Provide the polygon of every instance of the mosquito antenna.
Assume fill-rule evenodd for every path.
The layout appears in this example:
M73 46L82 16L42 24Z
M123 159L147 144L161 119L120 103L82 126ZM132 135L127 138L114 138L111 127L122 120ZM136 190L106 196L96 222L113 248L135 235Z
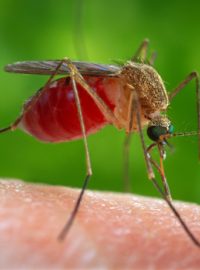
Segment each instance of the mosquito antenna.
M195 136L200 135L200 131L192 131L188 132L179 132L171 134L170 133L170 137L178 137L191 136Z
M196 136L198 135L199 146L200 144L200 138L199 140L200 135L200 131L192 131L188 132L179 132L172 134L170 134L170 137L179 137L192 136ZM167 145L170 146L172 145L166 140L164 141L167 142ZM172 147L169 148L173 150L173 145ZM199 147L199 151L200 153L200 148ZM199 155L199 160L200 158L200 154Z
M86 44L84 36L83 25L84 6L84 0L75 0L74 3L74 17L73 24L74 28L73 35L73 41L77 57L80 61L80 59L88 60L89 58L88 56Z

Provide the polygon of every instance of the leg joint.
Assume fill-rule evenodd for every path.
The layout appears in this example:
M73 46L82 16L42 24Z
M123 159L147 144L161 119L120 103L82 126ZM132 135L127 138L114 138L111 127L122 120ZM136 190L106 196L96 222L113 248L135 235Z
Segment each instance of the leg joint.
M192 71L194 72L191 72L189 76L192 78L199 78L199 73L196 71Z

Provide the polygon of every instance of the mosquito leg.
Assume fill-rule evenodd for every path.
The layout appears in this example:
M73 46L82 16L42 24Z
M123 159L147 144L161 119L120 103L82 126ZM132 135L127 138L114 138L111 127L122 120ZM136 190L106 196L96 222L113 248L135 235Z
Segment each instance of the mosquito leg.
M86 158L86 177L83 184L81 191L78 197L73 210L66 224L61 232L58 237L60 241L61 240L65 240L64 239L74 221L80 206L85 191L90 178L92 176L92 172L91 161L88 146L86 134L85 126L82 112L80 100L76 84L75 78L75 74L72 68L71 70L69 65L70 72L70 76L72 81L73 90L75 95L75 100L78 112L83 138L84 145Z
M92 174L91 164L87 141L85 127L82 113L80 101L76 84L78 82L94 100L98 106L102 109L102 111L107 119L112 123L116 123L117 126L117 120L112 112L100 97L96 93L85 81L77 69L72 63L69 59L64 58L58 65L41 91L36 94L32 103L36 102L42 93L47 89L49 85L52 81L54 77L58 72L63 63L66 63L69 69L70 76L72 81L73 88L75 96L75 100L78 112L81 128L83 136L84 145L86 156L86 163L87 171L85 179L82 188L75 205L73 210L68 221L61 232L59 236L58 235L59 240L63 240L66 235L71 227L73 223L77 213L84 194L86 188L90 178ZM27 106L26 111L31 108L31 106Z
M40 97L45 91L49 86L53 80L56 75L58 74L59 70L64 62L65 62L65 59L61 60L55 69L52 73L42 89L38 91L32 99L32 103L31 101L27 107L26 105L26 109L22 112L25 113L37 102L37 101Z
M144 138L142 130L141 121L140 110L140 106L137 93L138 92L134 91L134 106L136 113L136 118L138 129L138 130L142 145L142 149L144 154L146 166L147 168L148 178L151 179L155 177L151 164L149 158L148 154L144 140Z
M197 85L196 89L197 95L200 87L199 84L199 76L197 72L193 72L189 74L176 88L170 92L169 97L170 102L183 88L193 79L196 79L196 87Z
M80 101L77 88L76 85L76 83L73 77L71 77L72 81L73 88L75 95L76 105L78 110L79 118L81 126L83 137L85 151L86 157L86 166L87 170L85 179L80 193L78 197L72 212L66 224L62 230L58 237L59 240L64 240L64 239L72 225L74 221L80 206L81 202L83 198L84 193L87 187L89 180L92 175L91 161L90 158L87 140L86 135L85 127L82 113Z
M21 116L17 118L13 123L8 126L4 128L0 129L0 133L3 133L9 131L14 131L17 127L17 126L20 121L22 117Z
M76 84L77 82L81 84L88 93L93 97L97 104L100 104L100 108L102 106L107 117L108 114L110 120L115 120L115 118L113 114L101 98L96 94L92 88L90 88L83 78L79 72L69 59L65 59L64 61L68 66L70 72L70 76L72 80L72 83L75 96L76 104L78 110L79 118L81 126L82 131L85 150L86 156L86 161L87 171L85 180L80 194L79 195L69 219L60 234L59 237L60 240L63 240L66 235L71 227L73 223L79 209L86 188L90 178L92 174L91 164L86 135L86 133L83 116L81 108L81 105L77 88Z
M163 161L164 157L163 154L162 150L163 151L162 147L158 144L158 147L160 155L160 171L161 177L163 184L166 196L169 200L172 200L172 198L169 186L167 181L167 177L166 179L164 168Z
M130 192L131 191L131 187L129 173L129 157L130 145L132 133L133 118L135 111L134 102L135 104L134 97L134 90L132 86L128 84L127 87L129 87L131 91L129 102L128 112L127 121L126 133L127 133L124 143L124 182L124 189L126 192Z
M188 226L182 218L180 214L172 203L166 196L165 194L160 187L155 178L153 178L151 179L155 187L162 197L166 202L173 213L188 236L196 246L200 247L200 243L199 241L191 231Z
M147 39L145 39L141 44L135 54L131 59L132 62L138 62L138 61L143 63L144 62L145 62L147 55L147 51L149 43L149 40Z
M154 65L155 60L157 56L157 54L155 50L151 55L148 61L148 64L152 66Z
M150 159L151 163L156 167L158 171L161 176L162 181L164 189L164 191L165 195L169 201L172 201L172 198L169 186L164 172L162 169L162 168L159 167L156 162Z
M123 152L124 159L123 170L123 181L124 191L127 192L131 192L130 176L129 169L130 171L129 160L130 146L132 133L127 133L124 141Z
M200 159L200 87L199 76L197 72L191 72L186 78L186 79L181 82L169 95L169 99L170 101L186 86L191 80L195 79L196 83L196 103L197 109L198 127L198 135L199 153L199 161Z
M123 171L124 189L126 192L130 192L131 190L130 178L129 173L129 159L130 145L132 133L133 118L134 112L134 104L133 99L134 95L133 91L132 91L131 92L129 102L128 112L127 121L126 134L127 132L124 142L124 149L123 154L124 160ZM131 90L133 90L131 86L132 85L127 85Z
M99 95L89 86L80 73L76 67L70 60L66 58L64 61L67 64L70 71L76 82L77 83L79 83L89 95L90 95L97 105L101 110L104 115L108 120L109 121L117 127L120 127L116 118L114 114L111 110Z
M162 197L166 202L173 213L188 236L191 240L196 246L200 247L200 243L198 240L191 231L175 207L162 190L158 183L157 182L154 175L152 174L150 178L155 187ZM148 157L148 152L147 152L141 127L140 110L139 112L140 107L138 106L140 106L138 98L137 93L135 93L135 103L137 110L137 119L136 117L139 132L141 140L143 150L145 157L145 158L147 165L147 170L149 166L150 167L152 171L151 163L150 165L147 164L151 162L149 155Z
M136 62L138 62L145 63L145 62L150 65L153 66L156 58L157 57L157 53L154 51L151 55L149 59L147 59L147 52L149 44L149 40L147 39L145 39L141 44L135 54L132 58L131 61Z
M169 187L166 176L165 175L163 163L163 154L161 153L161 149L159 147L157 143L154 143L147 148L147 152L149 157L149 159L152 165L156 168L159 173L160 174L164 189L165 196L171 201L172 199ZM150 153L154 147L155 147L158 146L158 148L160 156L160 166L152 159Z

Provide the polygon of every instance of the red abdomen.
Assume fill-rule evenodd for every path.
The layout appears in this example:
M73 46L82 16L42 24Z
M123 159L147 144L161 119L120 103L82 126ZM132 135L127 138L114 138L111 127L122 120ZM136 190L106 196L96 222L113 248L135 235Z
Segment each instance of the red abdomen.
M58 142L72 140L82 137L82 133L72 85L70 78L62 78L52 82L48 88L44 91L38 99L34 101L35 97L31 98L24 106L24 114L19 126L21 128L41 141L52 142ZM77 85L86 131L87 135L93 133L107 124L109 123L101 112L94 101L80 85ZM117 95L119 88L119 83L117 78L89 77L88 75L85 79L89 85L93 88L109 107L113 111L116 105ZM115 91L114 98L112 91ZM26 110L28 105L28 110Z

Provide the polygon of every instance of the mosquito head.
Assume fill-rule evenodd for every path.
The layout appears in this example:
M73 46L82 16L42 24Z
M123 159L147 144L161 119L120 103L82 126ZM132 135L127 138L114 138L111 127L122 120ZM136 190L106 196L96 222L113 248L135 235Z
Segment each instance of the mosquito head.
M150 121L147 131L147 133L150 139L156 142L158 142L165 143L167 138L171 136L174 130L174 128L170 121L166 116L160 115L158 116L157 116Z

